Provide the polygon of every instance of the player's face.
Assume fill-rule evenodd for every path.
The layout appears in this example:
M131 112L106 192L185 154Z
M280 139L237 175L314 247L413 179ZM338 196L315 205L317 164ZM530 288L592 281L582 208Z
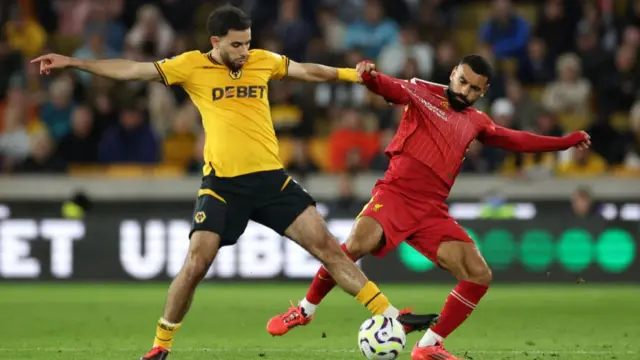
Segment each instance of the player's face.
M251 32L250 28L245 30L230 30L226 36L222 37L212 37L212 44L214 48L218 49L221 57L226 66L233 70L238 70L243 66L247 59L251 41Z
M450 76L450 84L446 92L453 109L460 111L472 105L481 97L485 94L488 88L488 78L477 74L466 64L455 66Z

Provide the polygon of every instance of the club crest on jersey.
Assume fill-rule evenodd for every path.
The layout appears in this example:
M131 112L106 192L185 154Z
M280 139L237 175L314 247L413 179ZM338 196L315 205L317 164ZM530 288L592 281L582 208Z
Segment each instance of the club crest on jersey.
M450 108L450 105L448 101L444 101L440 103L441 107L447 110L451 109Z
M197 212L194 218L195 222L199 224L205 221L206 217L206 215L204 211L200 211L198 212Z
M236 70L230 70L229 72L229 76L232 78L230 79L236 80L240 79L240 78L242 75L242 70L240 69Z

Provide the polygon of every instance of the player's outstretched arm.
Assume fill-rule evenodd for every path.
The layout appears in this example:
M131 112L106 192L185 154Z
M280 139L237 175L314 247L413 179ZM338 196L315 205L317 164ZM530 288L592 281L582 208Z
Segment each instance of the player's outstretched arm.
M583 148L588 148L591 144L589 135L583 131L574 132L566 136L560 137L544 136L522 131L513 130L498 126L494 125L488 127L478 138L483 144L511 151L520 152L536 152L559 151L568 149L572 147Z
M100 76L117 80L156 81L162 80L161 76L155 65L150 62L138 62L121 59L95 60L91 60L72 58L57 54L47 54L32 60L31 63L40 63L40 74L49 74L51 70L67 68L73 68L94 74Z
M389 102L396 104L400 104L404 105L409 103L409 96L403 88L401 84L404 80L395 78L379 73L375 69L375 64L369 61L363 61L358 64L356 68L357 74L361 77L364 84L369 90L385 98Z
M360 78L356 72L356 70L351 68L338 68L312 63L299 63L290 60L289 63L287 76L293 79L310 82L323 82L336 80L350 82L360 82Z

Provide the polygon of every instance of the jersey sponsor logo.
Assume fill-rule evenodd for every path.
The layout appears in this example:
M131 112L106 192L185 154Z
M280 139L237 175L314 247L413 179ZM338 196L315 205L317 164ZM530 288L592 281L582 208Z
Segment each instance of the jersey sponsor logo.
M254 99L257 98L262 99L266 95L266 91L267 87L263 85L254 85L250 86L235 86L217 87L212 89L212 95L213 101L217 101L222 99L239 98L239 99L246 98Z
M242 70L240 69L236 70L230 70L229 73L228 73L231 79L236 80L240 79L242 75Z

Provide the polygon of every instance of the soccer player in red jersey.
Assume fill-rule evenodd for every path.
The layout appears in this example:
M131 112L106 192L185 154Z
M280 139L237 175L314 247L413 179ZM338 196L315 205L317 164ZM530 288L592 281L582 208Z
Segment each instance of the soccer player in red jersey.
M405 111L397 133L385 152L391 161L383 179L378 180L373 190L371 199L358 217L347 242L341 246L343 251L354 261L368 254L381 257L405 241L440 267L450 272L459 282L449 295L440 314L439 322L430 328L412 351L412 360L456 360L442 345L443 340L465 321L488 290L492 277L491 271L474 242L460 225L449 215L446 200L460 169L469 145L475 138L486 145L517 152L541 152L565 150L572 147L585 148L590 147L590 136L584 132L575 132L563 137L542 136L497 126L486 114L470 106L487 92L492 75L492 69L487 60L474 54L463 58L451 73L449 87L416 79L400 80L376 72L373 62L358 63L357 70L365 85L373 92L384 97L390 103L403 106ZM273 317L267 325L267 331L273 335L283 335L292 328L309 323L317 306L336 284L326 270L321 267L314 279L305 298L286 313Z

